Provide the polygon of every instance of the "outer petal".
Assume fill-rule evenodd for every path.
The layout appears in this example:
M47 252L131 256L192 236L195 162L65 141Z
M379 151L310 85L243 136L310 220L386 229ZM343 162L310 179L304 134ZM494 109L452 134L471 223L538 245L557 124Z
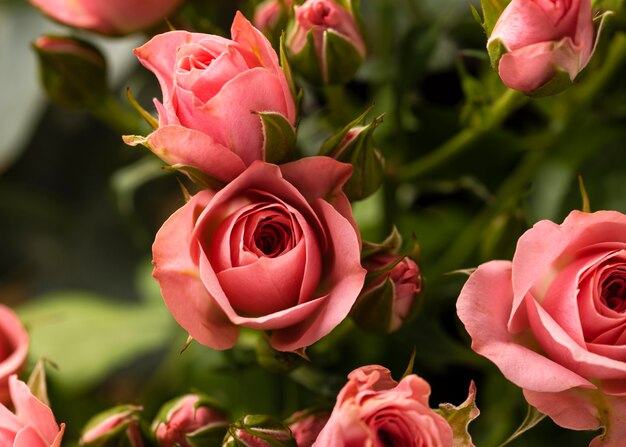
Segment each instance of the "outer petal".
M166 305L178 323L195 339L201 343L216 349L228 349L236 344L238 329L224 315L215 304L200 279L197 265L192 261L191 254L192 235L197 215L213 197L213 192L205 190L197 194L185 205L173 214L164 224L157 234L153 247L154 276L160 284L162 294Z
M529 404L535 407L541 412L547 415L559 425L565 428L576 430L593 430L598 429L601 425L597 409L592 403L592 391L579 389L571 389L562 392L554 393L546 393L524 390L524 395Z
M216 142L209 135L177 125L161 126L147 137L147 141L153 150L162 160L171 165L180 164L195 167L199 169L209 176L222 181L227 182L232 180L246 168L243 161L234 153L227 148Z
M1 355L3 359L0 363L0 403L9 403L9 394L8 379L11 374L16 374L26 360L29 344L29 338L27 333L16 314L8 307L0 305L0 341L4 346L0 347Z
M276 349L282 351L291 351L311 345L327 334L345 318L351 309L363 286L366 270L362 268L360 261L360 244L357 234L349 221L344 218L328 203L319 199L312 204L325 225L325 231L331 244L326 253L324 261L328 269L324 283L330 287L325 303L317 310L317 314L298 325L273 332L270 338L270 344Z
M31 426L27 426L18 432L12 445L14 447L48 447L51 445L43 441L35 428Z
M516 340L523 338L524 334L514 335L507 330L507 322L511 309L513 298L511 283L511 263L506 261L491 261L480 266L470 277L463 288L457 302L457 314L472 338L472 349L494 362L508 379L522 388L536 391L557 392L576 387L595 388L589 381L540 354L529 349Z
M12 401L15 407L15 413L20 422L25 426L34 428L39 437L48 445L52 445L55 441L60 430L56 422L53 414L50 408L33 396L28 387L24 382L18 380L16 374L9 378L9 383ZM28 438L32 438L27 433ZM29 444L24 444L25 447Z

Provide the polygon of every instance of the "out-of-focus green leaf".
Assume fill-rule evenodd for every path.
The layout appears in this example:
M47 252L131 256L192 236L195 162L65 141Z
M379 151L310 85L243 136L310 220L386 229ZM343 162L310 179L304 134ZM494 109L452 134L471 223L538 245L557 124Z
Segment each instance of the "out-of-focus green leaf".
M112 370L147 353L159 348L168 342L172 333L172 321L163 305L131 304L81 291L66 291L45 296L21 306L17 312L28 328L31 338L30 354L34 357L45 357L58 365L58 371L51 371L49 375L70 392L80 392L104 379Z

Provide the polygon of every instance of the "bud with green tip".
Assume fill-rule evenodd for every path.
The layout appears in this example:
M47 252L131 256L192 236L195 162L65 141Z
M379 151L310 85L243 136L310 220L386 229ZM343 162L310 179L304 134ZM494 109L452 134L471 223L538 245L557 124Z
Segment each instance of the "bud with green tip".
M288 426L281 422L269 416L263 415L247 415L230 426L223 443L223 447L298 447Z
M287 33L286 44L294 70L314 85L326 85L343 84L351 80L366 56L366 48L359 25L355 16L358 15L358 4L352 0L308 0L299 6L295 6L295 15Z
M416 305L416 298L423 288L419 266L410 256L398 254L403 240L395 229L386 241L381 244L370 244L364 243L364 253L368 252L362 259L362 265L368 272L364 286L351 313L353 320L362 328L370 331L388 333L396 331L413 316Z
M344 186L344 191L351 201L364 199L374 193L382 184L384 172L384 166L383 159L379 151L374 147L373 134L375 129L382 121L382 116L376 118L368 125L360 125L369 109L355 120L350 123L340 131L326 140L321 149L319 154L332 157L339 161L352 164L353 168L353 173L350 179Z
M80 439L80 445L87 447L143 447L144 444L139 426L140 422L140 414L142 407L130 405L121 405L103 412L93 417L87 424L84 429Z
M71 108L94 108L109 95L107 86L106 61L103 55L96 47L85 41L72 37L45 35L35 40L32 45L37 55L39 63L40 78L48 95L51 100L63 106Z
M204 447L219 446L227 430L228 422L223 412L216 403L206 396L195 394L189 394L171 400L162 406L152 425L152 430L158 445L162 447Z

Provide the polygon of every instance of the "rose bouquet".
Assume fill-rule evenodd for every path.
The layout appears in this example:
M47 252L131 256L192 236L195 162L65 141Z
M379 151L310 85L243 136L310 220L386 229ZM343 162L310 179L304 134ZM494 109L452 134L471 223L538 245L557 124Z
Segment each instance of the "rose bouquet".
M273 447L423 446L436 447L589 445L593 447L620 447L626 434L626 227L624 125L626 38L622 5L611 1L481 1L480 11L460 1L437 5L423 1L333 0L143 1L33 0L26 14L49 31L29 35L49 104L23 137L25 152L13 161L0 155L5 171L0 179L3 239L0 320L0 447ZM27 99L16 76L7 92L17 116ZM39 21L41 12L55 23Z

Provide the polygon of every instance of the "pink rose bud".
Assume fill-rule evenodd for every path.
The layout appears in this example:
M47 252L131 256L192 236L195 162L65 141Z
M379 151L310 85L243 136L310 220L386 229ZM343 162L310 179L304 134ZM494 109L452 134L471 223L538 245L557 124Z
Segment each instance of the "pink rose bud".
M143 447L143 442L139 427L141 407L130 405L121 405L103 412L91 418L83 430L80 440L80 445L87 447L97 447L116 446L121 444L123 438L131 447Z
M288 426L281 422L269 416L263 415L247 415L230 426L223 443L223 447L238 447L242 446L253 447L299 447L294 439Z
M4 447L60 447L65 427L64 423L59 427L51 410L47 405L36 398L25 383L17 379L17 375L11 375L9 379L9 389L11 401L15 409L14 414L0 403L0 444Z
M17 316L11 309L4 305L0 305L0 404L8 404L10 400L9 389L9 377L19 371L25 362L28 353L29 341L28 335Z
M382 116L375 118L369 125L360 125L368 111L360 116L337 133L325 141L320 151L320 155L326 155L343 162L353 165L353 174L343 189L351 201L361 200L373 194L382 184L384 172L384 163L381 155L374 145L373 134L378 125L382 122Z
M288 420L289 427L296 442L299 447L311 447L326 424L330 416L330 411L305 411L307 410L294 413Z
M62 24L76 28L80 28L107 35L123 35L144 29L160 22L164 23L167 16L171 13L181 4L182 0L61 0L29 0L33 5L41 10L46 15Z
M366 55L366 47L356 18L352 0L308 0L299 6L295 6L295 18L288 31L286 42L292 64L295 71L314 84L342 84L351 80L357 70L361 65Z
M272 35L277 32L281 32L285 25L292 5L292 0L265 0L256 6L253 19L253 25L267 35Z
M519 238L512 261L491 261L479 266L466 281L457 302L457 312L472 340L472 349L495 363L506 378L521 388L527 401L562 427L579 430L596 430L604 426L605 431L592 441L592 447L615 447L623 445L626 438L626 355L626 215L613 211L600 211L593 213L572 211L561 224L541 220Z
M85 41L71 37L45 35L40 37L33 42L33 47L38 57L41 81L50 99L63 106L70 108L98 108L108 94L106 60L100 51L93 45Z
M537 0L512 0L501 14L489 38L487 45L492 61L502 80L508 87L530 94L543 96L556 93L568 87L578 74L589 62L594 48L594 30L590 0L543 1Z
M206 397L195 394L190 394L171 400L162 407L152 425L152 429L159 446L164 447L201 447L211 440L217 445L225 436L228 422L222 411L216 408L215 404Z
M163 92L163 103L155 101L159 116L159 128L143 140L129 137L124 140L131 144L144 144L167 163L176 166L190 166L202 172L210 178L223 182L231 181L255 160L282 162L288 160L295 142L296 109L289 82L279 64L277 55L264 35L252 26L241 13L237 13L231 28L232 40L213 35L175 31L159 35L134 51L140 62L157 76Z
M314 447L390 446L451 447L455 445L471 446L471 443L453 443L455 439L452 428L445 418L429 407L430 386L426 381L414 374L406 376L398 384L391 376L389 370L376 364L359 368L349 374L347 383L340 392L330 417L314 443Z
M279 351L297 351L306 348L327 334L347 317L363 285L365 274L360 261L360 240L349 202L341 189L352 172L350 166L327 157L306 157L296 161L278 166L258 161L218 192L203 189L169 218L157 234L153 247L154 276L159 283L165 303L179 324L197 341L215 349L229 349L236 344L240 327L266 331L271 347Z

